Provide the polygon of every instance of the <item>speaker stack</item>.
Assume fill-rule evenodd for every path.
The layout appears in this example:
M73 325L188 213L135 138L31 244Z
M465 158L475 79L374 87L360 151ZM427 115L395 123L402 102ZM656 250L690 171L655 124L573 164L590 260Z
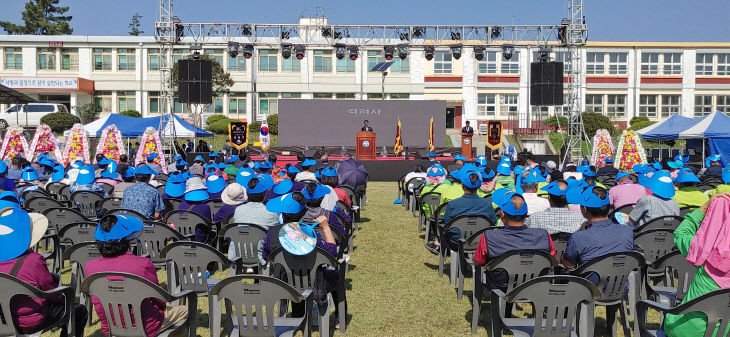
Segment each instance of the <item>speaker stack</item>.
M212 61L201 59L182 59L178 61L178 100L180 103L201 104L212 104Z
M563 90L564 86L563 75L563 62L533 62L531 66L530 97L530 105L537 106L563 105Z

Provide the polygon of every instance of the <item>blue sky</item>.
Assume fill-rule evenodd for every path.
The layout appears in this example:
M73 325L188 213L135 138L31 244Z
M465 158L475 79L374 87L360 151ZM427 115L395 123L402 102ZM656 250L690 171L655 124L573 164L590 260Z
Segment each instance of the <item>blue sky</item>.
M441 1L427 0L368 0L364 1L302 0L297 1L283 0L256 1L247 0L175 0L175 15L188 22L291 23L295 23L300 14L311 16L317 12L316 7L323 7L331 24L433 24L476 25L499 24L525 24L556 24L563 16L564 0L520 0L506 1L484 0ZM663 0L585 0L585 13L589 27L589 39L599 41L730 41L730 30L727 26L730 0L699 0L695 1ZM72 26L76 35L127 35L130 17L136 12L143 15L143 29L146 35L152 35L158 0L61 0L61 4L71 6ZM25 0L3 0L3 9L0 13L0 19L20 23Z

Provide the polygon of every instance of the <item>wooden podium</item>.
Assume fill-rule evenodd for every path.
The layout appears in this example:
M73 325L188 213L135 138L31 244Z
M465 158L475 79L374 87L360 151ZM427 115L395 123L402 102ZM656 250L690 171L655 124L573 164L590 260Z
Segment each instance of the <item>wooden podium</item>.
M366 131L362 131L356 134L356 153L359 160L376 160L376 135L374 132Z
M461 136L462 136L461 149L461 154L468 159L472 157L472 140L473 134L471 133L462 133Z

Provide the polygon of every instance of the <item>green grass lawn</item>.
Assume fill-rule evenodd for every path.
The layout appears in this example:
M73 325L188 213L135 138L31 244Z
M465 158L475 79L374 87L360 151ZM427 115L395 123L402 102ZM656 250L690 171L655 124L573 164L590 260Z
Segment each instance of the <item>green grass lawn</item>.
M449 285L447 268L444 277L439 278L437 273L438 259L423 247L423 234L417 232L416 219L400 205L392 205L396 192L396 183L375 183L368 184L368 203L363 212L359 231L355 234L354 249L351 253L350 270L347 275L348 292L347 296L350 319L346 335L353 336L469 336L471 314L471 279L465 279L465 293L462 300L456 300L456 290ZM199 297L197 336L209 336L207 316L207 298ZM603 308L597 308L596 336L608 336L605 324ZM485 336L488 325L489 303L482 305L482 313L478 335ZM94 313L94 326L85 330L85 336L102 337L97 318ZM68 266L63 272L63 280L68 283L70 276ZM158 271L161 283L166 281L165 271ZM651 322L658 322L658 314L650 313ZM220 271L214 277L226 277ZM334 332L334 336L342 336L339 330ZM59 336L56 332L47 336Z

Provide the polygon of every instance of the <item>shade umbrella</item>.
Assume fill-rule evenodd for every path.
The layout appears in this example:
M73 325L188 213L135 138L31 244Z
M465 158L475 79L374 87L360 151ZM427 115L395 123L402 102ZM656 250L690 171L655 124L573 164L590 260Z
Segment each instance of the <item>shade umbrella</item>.
M341 185L346 185L355 188L360 186L364 186L367 184L368 174L363 164L351 158L338 162L337 171L339 179Z

